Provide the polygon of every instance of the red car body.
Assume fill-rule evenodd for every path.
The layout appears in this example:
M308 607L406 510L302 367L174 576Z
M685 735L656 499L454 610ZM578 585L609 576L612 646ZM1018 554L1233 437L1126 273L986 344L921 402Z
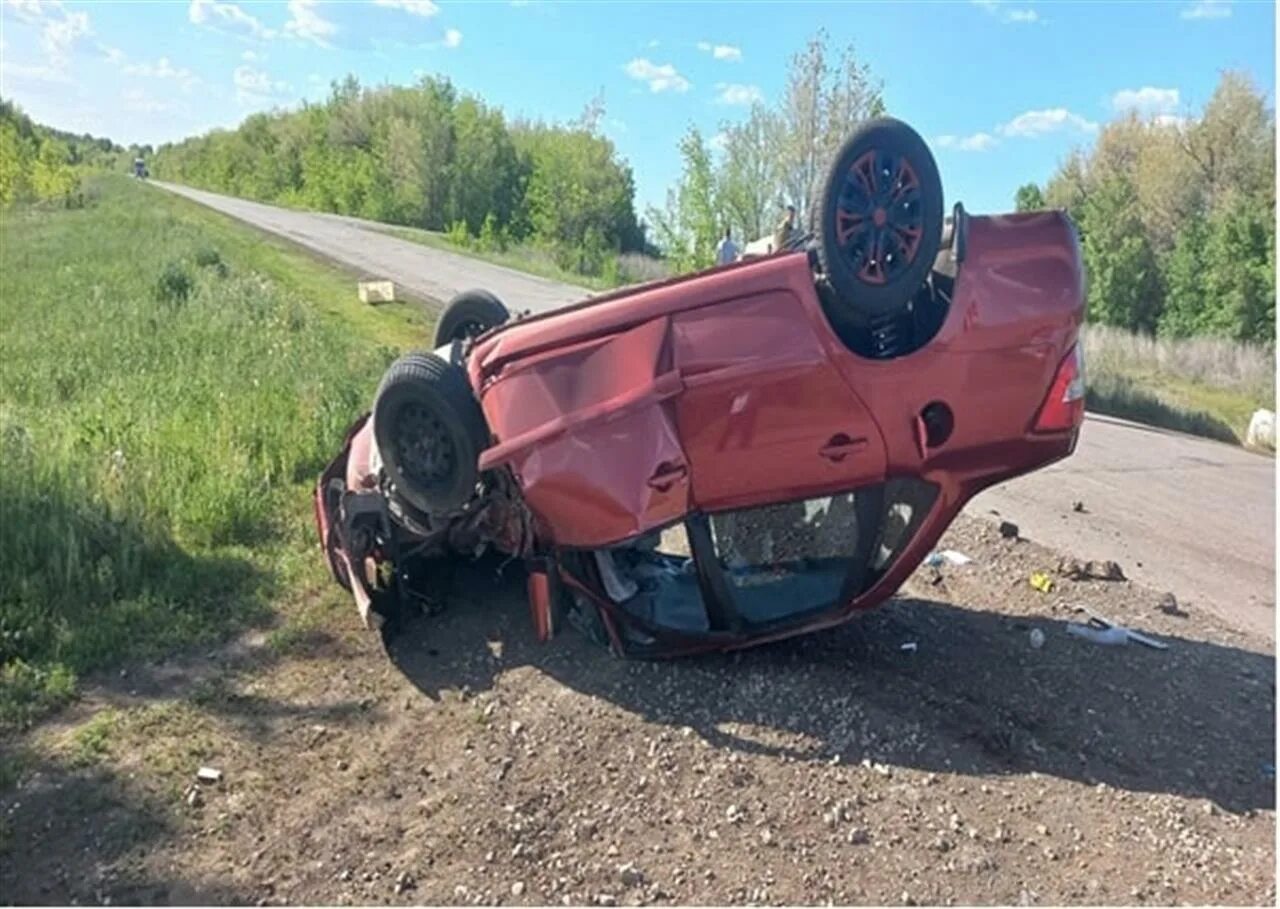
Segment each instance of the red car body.
M878 361L852 352L832 326L803 251L760 259L615 293L488 331L458 355L493 436L478 465L489 476L502 475L501 493L460 522L475 539L529 560L531 605L539 635L550 635L562 584L583 604L595 607L614 649L662 655L739 647L835 625L890 597L924 558L964 504L981 489L1070 455L1084 413L1077 342L1084 309L1083 275L1076 232L1063 213L1040 213L957 219L963 251L943 319L928 343L903 356ZM830 601L753 622L733 614L695 629L670 629L649 624L618 604L588 554L618 547L701 515L750 514L752 509L859 494L892 485L912 492L895 542L880 541L883 564L826 588ZM344 494L376 497L379 483L370 426L359 422L317 490L317 521L338 578L351 586L365 616L378 594L370 572L386 552L354 553L331 532L343 503L332 495L340 476ZM698 567L703 592L725 584Z

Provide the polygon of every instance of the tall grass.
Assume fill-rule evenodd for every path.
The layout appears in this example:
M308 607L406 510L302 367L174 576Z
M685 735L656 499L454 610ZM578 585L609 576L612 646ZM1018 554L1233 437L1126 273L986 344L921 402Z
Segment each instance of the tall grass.
M1265 346L1214 338L1172 339L1150 337L1107 326L1086 326L1083 335L1090 410L1230 442L1241 442L1254 409L1275 409L1275 353Z
M1261 402L1274 399L1276 364L1275 351L1261 345L1211 337L1180 339L1158 338L1108 326L1086 326L1083 333L1089 368L1104 373L1135 372L1173 376L1214 388L1236 391L1255 396Z
M0 250L0 508L0 723L20 721L46 700L66 696L73 676L113 663L209 639L262 614L277 568L267 544L298 533L300 490L316 476L348 422L363 406L390 354L345 334L290 288L246 269L236 257L211 249L204 224L179 200L117 178L101 183L95 205L80 211L8 211L3 216Z

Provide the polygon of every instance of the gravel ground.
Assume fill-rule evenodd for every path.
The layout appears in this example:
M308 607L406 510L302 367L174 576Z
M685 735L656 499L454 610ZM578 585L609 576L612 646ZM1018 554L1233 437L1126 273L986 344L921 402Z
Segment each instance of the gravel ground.
M1167 614L1159 592L1124 581L1057 581L1049 594L1030 588L1028 575L1057 566L1060 556L1027 541L1004 540L989 521L964 517L943 542L976 560L966 567L921 568L897 599L840 629L737 654L661 663L620 662L568 631L548 646L533 641L517 573L498 579L475 571L445 614L416 622L386 653L346 607L283 654L251 638L211 659L137 668L103 683L81 705L9 746L27 757L20 781L1 796L0 894L17 903L130 902L554 904L741 903L1271 904L1275 902L1275 662L1269 641L1229 629L1193 603ZM1081 605L1160 638L1169 650L1097 646L1065 632ZM223 771L217 784L192 784L201 764Z

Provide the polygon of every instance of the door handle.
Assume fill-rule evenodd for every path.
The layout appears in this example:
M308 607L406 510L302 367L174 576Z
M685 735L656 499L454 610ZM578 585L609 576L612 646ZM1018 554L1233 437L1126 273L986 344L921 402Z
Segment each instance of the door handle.
M648 485L656 491L665 493L671 489L676 482L681 481L687 476L688 470L684 463L665 463L660 465L657 471L648 481Z
M856 453L867 447L868 442L866 437L853 439L842 433L835 435L819 450L819 454L824 458L834 463L842 462L848 455Z

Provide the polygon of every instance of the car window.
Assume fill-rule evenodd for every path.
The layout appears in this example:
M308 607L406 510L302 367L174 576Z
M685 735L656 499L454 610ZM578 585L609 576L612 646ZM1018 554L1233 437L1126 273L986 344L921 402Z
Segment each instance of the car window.
M855 505L857 493L852 492L711 515L711 529L717 559L731 589L737 610L747 622L759 623L829 606L839 599L854 554L858 549L859 527Z

